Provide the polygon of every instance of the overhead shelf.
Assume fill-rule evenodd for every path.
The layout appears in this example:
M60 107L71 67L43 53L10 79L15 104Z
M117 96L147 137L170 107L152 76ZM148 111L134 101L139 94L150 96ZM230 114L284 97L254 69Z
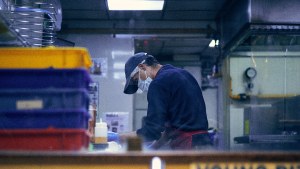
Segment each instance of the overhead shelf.
M3 14L1 11L0 16L0 45L1 47L14 46L27 46L25 41L23 40L22 39L13 29L9 28L9 27L3 16Z
M17 46L40 47L53 46L55 42L56 36L56 31L60 30L61 18L61 10L60 3L54 0L51 0L44 3L39 2L31 0L29 1L17 1L13 2L0 0L0 4L1 8L0 13L0 46Z

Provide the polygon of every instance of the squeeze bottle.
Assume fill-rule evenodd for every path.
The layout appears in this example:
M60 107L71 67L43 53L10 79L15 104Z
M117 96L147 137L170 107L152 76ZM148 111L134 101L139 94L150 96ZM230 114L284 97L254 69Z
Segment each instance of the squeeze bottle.
M105 143L103 144L107 143L107 137L108 133L107 135L108 132L107 123L101 121L103 120L101 118L99 123L96 123L95 130L95 144L100 144Z

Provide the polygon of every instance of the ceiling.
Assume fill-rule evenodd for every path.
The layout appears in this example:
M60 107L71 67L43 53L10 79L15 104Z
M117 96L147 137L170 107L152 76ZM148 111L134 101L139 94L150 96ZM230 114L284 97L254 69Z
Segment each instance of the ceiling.
M226 0L165 0L163 11L108 11L106 0L61 0L62 14L63 15L61 32L66 33L70 32L74 33L78 32L107 34L111 34L115 37L130 38L134 38L135 52L143 51L153 55L161 61L172 62L180 61L192 64L201 64L203 69L209 71L212 66L216 61L220 53L218 48L209 48L208 45L216 33L216 20L221 10L224 8Z

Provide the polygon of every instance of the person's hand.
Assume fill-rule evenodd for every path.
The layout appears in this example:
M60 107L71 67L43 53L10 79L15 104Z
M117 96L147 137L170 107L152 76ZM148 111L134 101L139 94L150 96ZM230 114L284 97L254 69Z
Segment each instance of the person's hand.
M161 148L161 147L169 144L169 140L166 132L165 131L161 133L161 137L157 140L155 140L150 144L149 144L148 148L153 149L157 149Z

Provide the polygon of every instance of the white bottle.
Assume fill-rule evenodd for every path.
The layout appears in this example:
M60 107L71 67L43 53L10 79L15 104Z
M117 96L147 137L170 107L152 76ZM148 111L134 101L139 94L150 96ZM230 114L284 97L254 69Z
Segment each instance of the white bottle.
M108 132L107 123L101 121L103 120L101 118L99 123L96 123L95 130L95 144L103 144L107 143L107 137L108 133L107 135Z

